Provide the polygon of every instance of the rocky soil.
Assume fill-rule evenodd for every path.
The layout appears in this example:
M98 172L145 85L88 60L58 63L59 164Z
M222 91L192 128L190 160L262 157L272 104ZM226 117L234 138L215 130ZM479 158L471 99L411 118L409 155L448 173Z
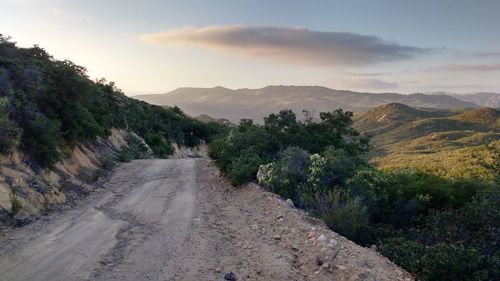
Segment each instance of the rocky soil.
M65 159L57 164L51 169L43 169L28 155L18 150L8 155L0 155L0 229L7 227L13 223L8 215L11 209L11 203L10 196L12 188L15 188L17 196L22 205L21 211L17 216L17 224L23 224L36 218L39 214L55 209L59 209L81 198L94 190L96 186L95 181L106 173L103 168L103 158L112 161L118 159L118 151L122 146L127 144L126 140L127 132L123 130L112 129L110 136L103 138L99 137L95 141L77 144L73 147L66 147L69 153Z
M71 209L51 214L25 227L7 230L0 234L0 280L209 280L413 280L410 275L373 250L361 247L331 231L321 222L294 208L278 197L253 184L240 188L232 188L208 159L177 159L173 160L138 160L119 166L107 182Z

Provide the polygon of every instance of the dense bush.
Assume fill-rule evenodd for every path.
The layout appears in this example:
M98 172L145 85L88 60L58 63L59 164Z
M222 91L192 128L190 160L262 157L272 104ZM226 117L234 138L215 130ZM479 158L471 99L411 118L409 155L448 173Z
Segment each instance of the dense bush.
M252 120L242 119L239 125L228 133L212 141L209 147L209 155L216 160L221 170L227 174L229 178L238 178L232 182L237 184L254 179L260 165L274 161L288 148L296 146L308 152L315 153L324 151L328 146L344 151L347 155L357 156L369 149L368 138L357 133L352 127L351 112L346 112L339 110L329 113L320 113L321 119L318 123L298 121L294 113L290 110L283 110L264 119L264 126L253 124Z
M34 116L29 116L22 124L23 132L21 142L22 140L23 149L35 157L42 166L50 167L57 161L61 160L64 141L61 130L61 126L59 120L48 118L40 113L35 113Z
M68 61L59 61L54 59L43 49L37 46L29 48L19 48L7 38L0 35L0 129L0 151L6 153L18 146L30 154L43 166L50 166L62 158L63 148L84 141L107 136L113 127L127 129L150 141L156 153L162 157L171 153L170 143L175 142L180 145L193 146L210 139L220 128L215 124L205 124L188 117L178 108L164 108L126 97L112 82L108 83L104 79L94 82L87 77L85 68Z
M129 162L133 159L135 158L134 155L135 154L133 150L128 146L127 147L126 145L122 147L119 152L119 157L120 161L125 162Z
M210 145L210 154L235 185L254 179L256 171L259 182L285 198L291 198L298 207L303 208L320 217L335 231L365 246L377 245L382 253L417 276L418 280L498 280L500 264L499 246L500 242L500 188L497 184L476 179L445 178L428 172L409 169L398 169L391 171L380 171L368 164L362 156L369 146L366 139L350 127L352 114L338 110L330 114L323 113L319 123L299 122L291 111L286 110L266 117L264 126L255 125L249 120L242 120L236 128L214 140Z
M282 195L299 194L295 203L320 217L335 231L363 245L378 245L382 253L417 276L419 280L499 280L500 256L499 250L500 240L500 188L496 185L470 180L446 179L419 171L407 170L388 172L379 171L360 161L344 156L342 152L328 148L321 154L312 154L309 163L300 169L307 174L307 180L296 180L296 174L303 174L294 170L289 178L282 158L261 167L261 182Z
M420 280L438 281L445 280L453 281L456 280L499 280L489 278L487 273L481 270L483 266L481 265L482 259L480 254L476 249L470 248L466 248L459 244L449 244L441 243L430 246L426 246L415 242L400 238L398 239L391 239L387 241L380 246L380 251L385 255L411 272L416 273Z
M261 169L262 178L259 178L259 183L270 187L272 191L280 195L285 198L291 198L295 203L299 202L305 184L308 178L307 167L309 167L311 161L311 157L308 152L297 147L290 147L283 151L279 157L279 160L262 166Z
M149 158L152 156L150 150L145 142L138 136L134 133L130 133L126 138L127 143L128 144L121 148L121 153L119 154L125 157L120 157L125 159L130 158L127 162L131 160L132 159L140 159Z
M255 172L261 164L262 160L259 155L250 149L242 152L238 157L233 160L228 168L229 179L233 185L240 185L247 181L255 176Z
M144 140L153 151L155 155L162 158L166 158L169 155L173 154L173 148L166 141L163 135L159 133L149 133L145 135Z
M355 240L359 240L366 230L369 220L368 221L367 209L362 203L359 197L353 197L342 188L334 188L324 192L318 192L311 196L306 197L304 204L310 208L313 212L315 214L322 218L329 227L349 238Z
M19 144L21 131L17 126L17 124L9 119L9 115L8 106L9 102L7 98L0 98L0 153L9 153Z

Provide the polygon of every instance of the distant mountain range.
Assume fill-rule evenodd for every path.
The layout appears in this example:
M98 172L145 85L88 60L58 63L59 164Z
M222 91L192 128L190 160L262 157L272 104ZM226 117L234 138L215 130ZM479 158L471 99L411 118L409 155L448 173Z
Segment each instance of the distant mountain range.
M458 94L449 94L452 96L456 98L464 101L469 102L485 107L496 108L500 108L500 95L499 93L495 93L479 92L481 93L466 94L462 95Z
M315 86L268 86L260 89L240 89L234 90L222 87L208 88L179 88L166 94L146 95L135 96L135 98L154 104L171 106L176 105L183 109L187 114L195 116L206 114L214 118L225 118L232 122L237 122L242 118L250 118L260 123L263 117L285 108L292 109L299 115L304 109L314 112L330 111L339 108L356 112L364 112L374 107L390 103L399 103L408 105L417 108L436 109L475 108L482 106L500 107L500 94L484 93L461 96L445 94L423 94L419 93L407 95L395 93L365 93L330 89L325 87Z

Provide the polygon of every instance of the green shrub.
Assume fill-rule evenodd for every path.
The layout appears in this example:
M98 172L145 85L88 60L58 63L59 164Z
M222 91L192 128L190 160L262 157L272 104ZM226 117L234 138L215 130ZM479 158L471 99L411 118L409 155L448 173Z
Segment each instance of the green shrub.
M280 159L265 166L263 170L266 169L265 174L259 182L271 188L272 191L283 197L292 199L295 203L300 204L300 199L301 191L307 180L307 169L310 163L310 155L305 151L297 147L289 147L279 155Z
M6 98L0 98L0 153L10 153L15 148L19 145L20 141L21 131L17 126L17 124L9 119L8 104L9 100Z
M26 121L26 125L23 131L23 147L34 155L41 165L45 167L52 167L57 161L61 160L62 156L61 150L63 143L60 127L60 122L56 120L47 118L46 116L40 114L36 114Z
M131 159L140 159L149 157L148 153L150 152L150 151L147 146L142 139L134 133L129 133L129 134L126 139L127 143L128 151L125 152L131 154Z
M322 153L327 147L332 146L332 150L338 150L338 154L344 154L354 157L365 152L368 146L367 139L352 128L352 113L339 110L329 113L321 113L322 118L320 123L304 122L299 122L292 110L282 110L278 113L270 115L264 119L264 126L254 124L252 120L242 119L238 126L225 135L221 135L212 142L209 147L209 155L216 160L220 168L231 178L232 171L239 172L238 176L234 175L233 178L245 178L249 180L255 179L255 175L241 177L241 169L231 169L232 166L241 166L242 156L250 152L261 159L263 163L270 163L281 157L281 153L291 147L295 146L308 152ZM251 170L256 173L256 168Z
M224 157L223 153L225 152L226 146L228 146L227 142L226 142L225 138L221 137L218 138L209 143L208 148L208 154L210 158L219 160L218 161L218 163L221 169L226 170L222 168L222 161L226 159L229 159L229 157ZM228 165L223 165L226 166Z
M140 159L148 157L149 150L148 148L142 139L133 133L131 133L126 137L127 145L122 146L119 155L120 161L125 162L129 162L133 159Z
M22 206L21 202L18 198L16 192L17 194L17 190L16 187L12 187L9 197L11 205L11 212L10 214L12 218L14 218L18 215L22 208Z
M21 132L19 128L17 127L15 123L9 120L0 118L0 153L8 153L12 152L14 148L15 148L19 145Z
M236 186L240 185L254 178L260 165L262 164L262 159L258 155L254 153L250 150L248 151L236 159L232 162L229 168L229 178L232 184Z
M111 169L114 165L114 162L112 158L108 156L104 156L104 157L99 158L99 162L100 162L102 168L106 170L107 170Z
M130 162L133 158L134 160L134 154L131 148L127 146L123 146L120 151L119 156L120 161L125 162Z
M363 235L363 231L367 228L369 222L366 209L362 204L360 199L351 197L347 192L339 188L334 188L322 193L316 193L314 197L307 193L302 199L305 206L312 210L317 215L323 219L328 226L340 234L352 240L358 240Z
M149 133L144 137L145 141L152 150L154 154L158 157L165 158L169 155L173 154L174 150L173 150L172 146L169 145L165 139L161 134Z
M439 281L440 280L494 280L484 275L481 255L474 249L466 248L458 244L451 245L442 243L431 246L425 246L412 241L409 241L402 238L392 239L386 241L379 246L381 253L389 258L409 271L417 274L419 280Z

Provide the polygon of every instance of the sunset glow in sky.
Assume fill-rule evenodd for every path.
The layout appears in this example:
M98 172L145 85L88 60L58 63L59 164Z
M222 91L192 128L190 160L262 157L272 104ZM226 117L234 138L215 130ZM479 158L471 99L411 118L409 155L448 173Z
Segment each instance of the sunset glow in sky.
M128 94L163 93L179 87L211 87L219 85L231 88L257 88L269 85L320 85L336 89L347 89L359 91L408 93L440 91L459 92L500 91L500 1L494 0L467 1L463 0L405 1L396 0L364 1L240 1L236 0L202 1L57 0L1 0L0 5L0 33L9 36L21 46L41 45L57 59L69 59L87 68L92 78L104 77L114 82Z

